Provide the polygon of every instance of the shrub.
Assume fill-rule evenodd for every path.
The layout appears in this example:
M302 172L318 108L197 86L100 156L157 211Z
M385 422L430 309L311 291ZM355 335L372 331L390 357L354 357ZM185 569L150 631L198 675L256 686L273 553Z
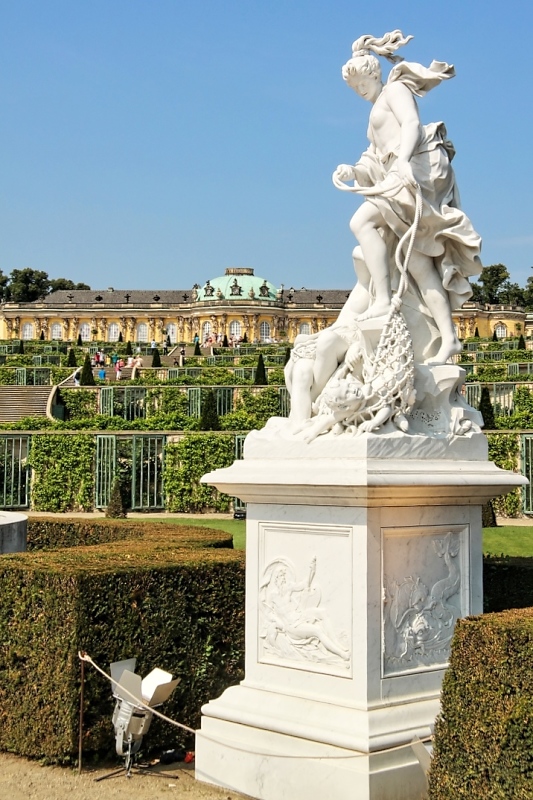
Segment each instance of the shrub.
M258 359L257 364L254 381L254 384L264 386L268 384L267 376L264 363L263 355L264 354L260 353Z
M87 386L95 386L95 381L92 369L91 364L90 358L88 353L86 353L85 358L80 377L80 384Z
M442 711L437 720L433 756L429 777L429 800L530 798L533 781L533 672L530 667L533 656L533 608L461 620L457 623L452 646L450 664L444 678L441 697Z
M71 367L77 367L77 363L76 356L75 352L73 348L70 348L68 354L66 366Z
M122 489L119 476L114 479L112 486L108 506L107 505L105 516L108 518L124 518L127 516Z
M128 357L129 356L133 354L132 345L130 340L128 340L126 344L125 353Z
M480 400L479 409L483 417L484 427L489 430L493 430L496 426L495 424L494 409L491 402L489 389L486 386L482 387Z
M82 336L81 338L81 333L78 333L77 341L77 345L78 347L82 347L83 345Z
M93 464L95 445L95 437L88 435L51 435L33 436L28 461L33 470L33 476L31 488L33 510L58 512L73 511L88 511L93 509Z
M235 436L212 433L186 435L177 443L167 445L164 475L165 492L167 496L165 505L168 511L179 512L203 512L209 510L227 512L230 506L230 499L228 495L218 492L214 487L201 484L200 479L209 470L230 466L235 459Z
M533 558L487 555L483 561L483 574L484 608L485 612L498 612L511 609L533 607Z
M202 355L200 345L198 341L196 341L194 351L194 356L200 356Z
M161 361L161 359L159 351L157 348L153 348L152 353L152 362L151 364L152 368L158 368L162 366Z
M198 726L202 704L242 678L244 639L244 568L242 555L230 549L211 549L219 532L200 533L198 529L145 525L149 530L143 539L118 541L96 546L14 554L0 558L0 750L66 764L77 759L80 680L79 649L88 652L105 670L112 661L137 656L137 671L144 675L156 665L183 679L163 709L167 715L192 727ZM83 746L84 753L111 754L115 750L111 719L113 704L109 683L90 667L85 668ZM145 741L146 749L162 749L175 736L192 746L192 741L155 718Z
M200 429L206 431L215 431L220 430L220 423L217 411L216 397L212 389L210 389L205 394L201 410Z
M86 418L97 415L98 396L96 391L92 391L88 389L74 388L62 388L60 391L60 399L66 408L66 420L76 420Z

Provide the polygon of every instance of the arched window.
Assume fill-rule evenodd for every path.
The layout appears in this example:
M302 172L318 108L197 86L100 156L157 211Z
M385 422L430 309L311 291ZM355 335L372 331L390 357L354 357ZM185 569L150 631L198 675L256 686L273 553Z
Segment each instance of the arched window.
M120 329L118 323L110 323L108 330L108 342L117 342L119 339Z
M299 333L302 334L309 335L311 331L310 332L310 327L309 323L301 323L299 330Z
M203 323L202 328L202 341L204 341L210 336L211 332L211 323L208 321Z
M30 340L34 338L34 325L31 323L24 323L22 326L21 333L22 339L26 340Z
M51 324L51 340L61 340L63 337L63 329L61 323L55 323Z
M170 340L171 344L175 344L177 341L177 327L175 323L168 323L166 326L167 333L166 335Z
M503 339L507 337L507 329L504 323L498 323L495 328L496 336L499 339Z
M91 329L89 323L85 322L79 326L79 333L81 337L82 341L91 341Z
M265 341L270 338L271 334L271 330L270 325L268 322L262 322L260 325L260 337L261 341Z
M230 336L235 337L240 337L241 335L241 323L235 320L230 323L229 330L229 332Z
M137 327L137 342L148 342L148 327L146 323L140 323Z

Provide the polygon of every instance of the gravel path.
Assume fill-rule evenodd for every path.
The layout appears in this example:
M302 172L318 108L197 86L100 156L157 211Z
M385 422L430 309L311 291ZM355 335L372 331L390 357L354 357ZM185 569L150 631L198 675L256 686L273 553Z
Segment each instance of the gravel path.
M232 791L196 781L194 777L194 766L181 763L163 767L156 765L154 769L163 771L167 777L136 773L129 779L122 775L96 783L95 778L106 774L113 769L86 769L80 776L76 770L58 767L44 767L35 762L6 754L0 754L0 798L7 800L133 800L157 800L161 798L192 800L245 800L244 796Z

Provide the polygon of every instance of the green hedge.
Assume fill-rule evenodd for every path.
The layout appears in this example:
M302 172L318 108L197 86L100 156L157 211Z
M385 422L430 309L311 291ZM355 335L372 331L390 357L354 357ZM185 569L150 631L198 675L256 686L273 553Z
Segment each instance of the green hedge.
M151 540L155 537L165 539L169 536L169 526L163 522L152 522L148 523L134 519L117 520L103 519L84 519L66 518L62 519L31 516L28 521L27 546L28 551L45 550L103 544L127 540ZM176 527L177 536L176 541L181 548L192 544L194 547L233 548L232 535L223 531L189 526L184 522L183 526Z
M34 510L58 512L73 511L91 511L94 504L93 467L95 447L95 437L90 435L76 434L65 436L49 435L33 436L28 463L33 469L33 477L31 487L31 505Z
M533 672L533 608L489 615L458 621L455 631L449 667L445 674L442 691L442 713L437 719L433 757L429 775L429 800L515 800L531 798L533 794Z
M242 553L219 546L227 542L227 534L184 527L146 525L142 538L118 540L127 525L120 522L114 540L104 544L5 555L0 558L0 750L60 763L75 762L77 752L80 675L79 649L87 651L106 671L111 661L137 656L137 671L144 675L157 665L183 680L163 709L164 713L194 728L200 723L200 706L242 678L244 643L244 566ZM92 668L86 666L83 749L85 754L111 755L114 751L114 734L111 722L113 703L109 683ZM144 751L158 751L178 743L193 746L177 729L155 719L145 741ZM45 537L40 519L30 537L46 539L58 532L57 524ZM109 535L113 522L101 523L93 536ZM63 540L71 540L73 521L67 521ZM78 539L87 539L87 531L82 531Z
M483 562L483 574L484 608L485 612L497 612L510 609L533 607L533 558L526 558L503 556L485 556Z
M231 499L228 495L218 492L214 487L201 484L200 479L207 471L230 466L235 459L235 439L233 435L223 435L215 433L189 434L175 444L167 444L164 477L165 492L167 496L166 509L172 512L195 512L209 510L224 512L229 511Z

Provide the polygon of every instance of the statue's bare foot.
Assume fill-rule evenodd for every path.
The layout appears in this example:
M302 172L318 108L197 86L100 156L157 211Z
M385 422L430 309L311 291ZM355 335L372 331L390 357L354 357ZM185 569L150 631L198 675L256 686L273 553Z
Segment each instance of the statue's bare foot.
M451 357L462 352L462 345L456 336L453 338L447 341L443 341L439 350L435 356L429 363L430 366L446 364Z
M368 309L357 317L357 321L361 322L368 319L373 319L379 317L386 316L390 311L391 307L390 303L379 303L375 302L377 303L372 304Z

